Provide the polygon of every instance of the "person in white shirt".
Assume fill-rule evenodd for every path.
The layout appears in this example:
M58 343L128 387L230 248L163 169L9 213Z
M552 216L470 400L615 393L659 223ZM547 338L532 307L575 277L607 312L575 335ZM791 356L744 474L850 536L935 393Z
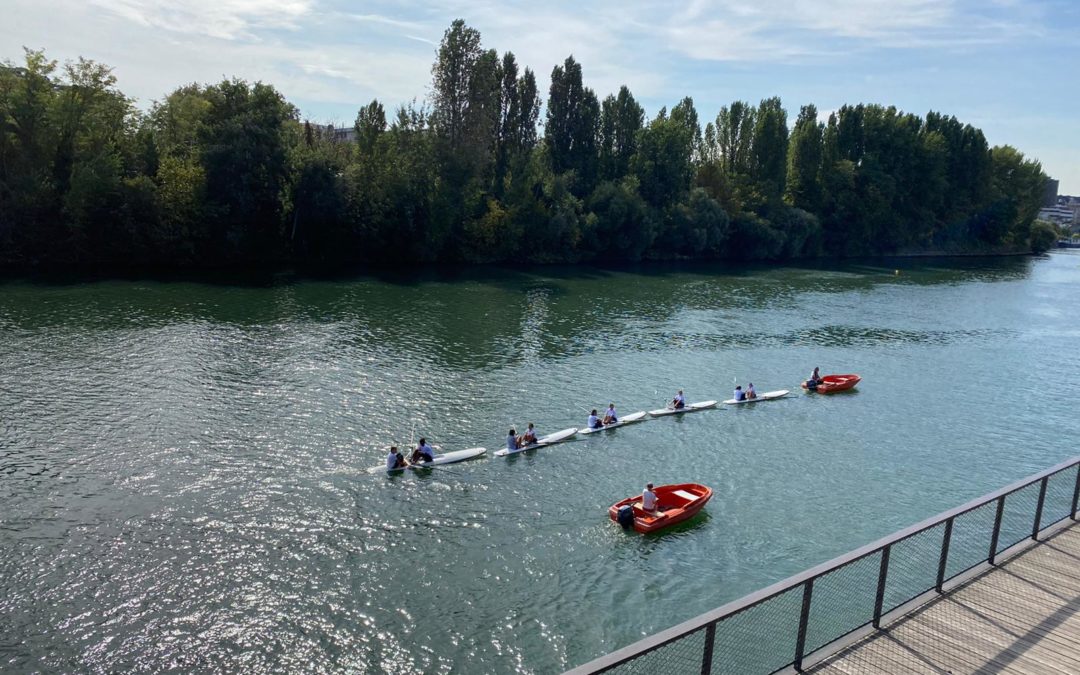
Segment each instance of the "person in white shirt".
M685 400L682 390L678 390L677 394L672 401L671 405L672 409L678 410L685 408Z
M658 500L657 496L653 490L653 483L648 483L642 493L642 510L648 513L655 513L658 509Z
M618 422L618 420L614 404L610 403L608 408L605 413L603 421L603 424L606 425L614 424Z
M521 437L520 440L521 446L535 444L537 441L536 430L535 432L534 424L529 422L526 430Z
M603 423L597 415L597 410L593 408L588 419L587 425L589 429L597 429L602 427Z
M425 438L419 438L419 444L412 454L410 460L413 464L420 462L430 462L434 460L435 453L433 448L427 444Z
M406 465L405 459L396 446L392 446L386 459L387 470L405 467Z

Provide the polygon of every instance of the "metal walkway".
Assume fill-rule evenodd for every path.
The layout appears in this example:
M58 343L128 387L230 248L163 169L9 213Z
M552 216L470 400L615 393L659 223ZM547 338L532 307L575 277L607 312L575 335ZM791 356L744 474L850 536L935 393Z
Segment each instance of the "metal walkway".
M817 675L908 674L951 674L1028 673L1042 675L1069 675L1080 673L1080 525L1074 524L897 620L805 671Z

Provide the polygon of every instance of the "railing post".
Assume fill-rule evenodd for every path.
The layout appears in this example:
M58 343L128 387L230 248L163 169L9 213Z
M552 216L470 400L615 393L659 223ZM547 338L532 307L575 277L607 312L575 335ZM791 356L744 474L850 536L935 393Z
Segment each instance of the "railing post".
M1006 494L998 498L995 518L989 554L988 561L991 565L994 565L996 556L1004 505Z
M1078 502L1080 499L1080 463L1077 466L1077 476L1071 506L1071 516L1074 521L1077 520Z
M711 675L712 669L712 660L714 644L716 621L708 624L706 628L705 641L701 671L701 675Z
M889 560L891 548L891 543L883 548L879 568L879 576L875 600L873 619L873 626L875 629L880 628L880 618L881 616L889 564Z
M794 667L797 671L802 672L802 661L804 656L806 636L811 603L813 584L814 578L805 581L803 598L795 652Z
M935 588L938 594L942 593L942 589L947 566L948 557L954 520L954 518L950 518L946 520L941 551L940 554L938 570Z
M1040 529L1048 481L1048 477L1045 477L1041 480L1038 500L1034 520L1032 532L1032 539L1037 541Z

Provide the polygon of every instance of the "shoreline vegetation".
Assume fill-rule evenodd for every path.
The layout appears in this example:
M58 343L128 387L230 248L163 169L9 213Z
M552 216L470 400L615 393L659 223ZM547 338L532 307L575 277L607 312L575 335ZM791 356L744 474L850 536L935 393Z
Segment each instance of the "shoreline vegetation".
M117 89L110 67L82 59L59 66L39 51L26 50L23 64L0 63L0 269L52 268L113 269L148 267L189 268L508 263L602 263L662 260L789 261L818 258L996 255L1046 251L1058 238L1052 225L1035 220L1048 181L1039 164L1011 146L990 147L981 131L937 111L920 116L876 104L845 105L821 121L814 105L803 105L792 127L779 98L729 104L703 125L689 96L649 118L626 86L602 100L584 84L582 66L572 56L553 68L547 98L542 102L532 70L520 69L513 54L482 48L479 32L458 19L447 29L436 53L429 101L405 104L389 115L377 99L359 109L351 134L341 134L307 121L269 84L233 80L180 87L143 113Z

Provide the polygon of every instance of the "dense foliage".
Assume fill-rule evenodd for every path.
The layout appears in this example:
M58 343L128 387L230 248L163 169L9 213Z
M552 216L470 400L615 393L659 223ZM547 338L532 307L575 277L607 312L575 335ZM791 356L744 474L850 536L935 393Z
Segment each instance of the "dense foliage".
M1010 146L990 148L980 130L933 111L923 118L881 105L843 106L822 123L814 105L803 106L792 126L779 99L731 103L703 126L690 97L649 119L626 86L602 100L584 84L582 66L572 57L554 67L545 106L532 70L519 68L513 55L482 49L479 32L457 20L446 32L434 63L430 104L407 104L389 114L377 100L359 109L351 141L300 120L297 111L270 85L233 80L178 88L143 114L119 91L109 68L83 59L60 67L40 52L26 51L24 65L0 64L0 263L199 265L365 262L626 260L685 257L773 260L824 255L850 256L925 251L1013 251L1044 247L1048 234L1032 227L1047 181L1039 165Z

